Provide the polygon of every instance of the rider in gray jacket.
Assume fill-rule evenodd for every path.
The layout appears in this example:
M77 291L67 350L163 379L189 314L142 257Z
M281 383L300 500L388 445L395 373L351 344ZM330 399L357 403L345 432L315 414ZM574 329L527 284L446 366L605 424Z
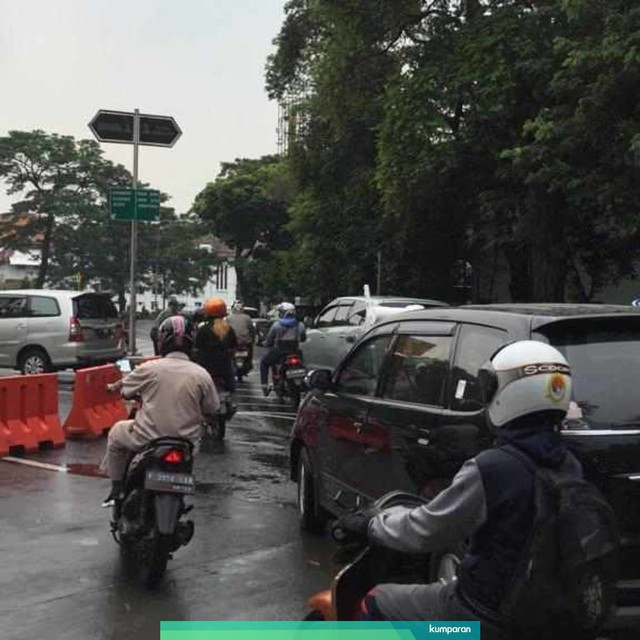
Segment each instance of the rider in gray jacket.
M268 378L269 368L275 365L286 355L298 352L300 342L306 341L306 329L304 323L297 320L295 306L291 303L283 302L277 307L281 318L272 324L265 341L265 346L270 348L269 352L263 357L260 364L261 384L265 396L269 394Z
M343 529L367 534L374 543L404 552L431 552L454 548L466 539L470 541L457 572L457 580L427 584L381 584L371 590L362 602L362 618L370 620L481 620L483 638L502 638L499 610L521 555L525 550L535 514L533 475L520 458L503 446L510 445L537 465L549 467L580 476L582 471L579 463L568 450L560 436L558 426L568 410L571 396L570 368L562 354L550 345L534 341L521 341L504 346L480 372L488 403L487 416L491 425L499 431L496 446L465 462L453 480L452 484L429 503L416 508L392 507L378 514L366 510L343 517Z

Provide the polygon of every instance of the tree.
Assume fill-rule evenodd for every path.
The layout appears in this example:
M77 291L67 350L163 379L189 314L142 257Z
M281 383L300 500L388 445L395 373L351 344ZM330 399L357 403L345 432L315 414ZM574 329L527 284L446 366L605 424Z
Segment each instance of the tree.
M295 104L291 119L296 123L287 158L297 188L290 208L293 243L287 257L280 257L304 292L327 298L372 280L375 254L383 248L383 289L452 299L458 265L470 263L476 276L476 295L494 299L493 283L502 265L507 265L512 300L590 300L600 288L633 271L638 256L637 237L640 82L638 58L639 8L626 0L401 0L389 4L370 0L291 0L267 66L267 89L271 97Z
M398 2L321 0L313 3L294 0L286 5L287 18L275 42L278 51L269 58L267 69L267 90L272 97L279 99L293 96L298 127L290 141L287 161L295 178L296 194L291 206L291 229L294 239L293 251L298 265L295 277L301 291L320 301L338 294L360 291L363 284L375 282L377 252L383 241L380 195L375 180L377 129L382 118L382 98L388 79L398 72L398 61L393 49L402 30L401 25L416 20L420 13L420 2L409 0Z
M9 185L8 194L21 194L22 200L12 206L15 213L27 212L34 215L34 222L21 228L6 239L16 248L28 246L37 241L41 251L41 262L35 286L41 289L47 279L55 245L54 241L58 224L68 229L78 226L84 214L94 209L100 198L104 196L108 186L130 184L130 176L122 165L115 165L102 157L102 151L96 142L87 140L75 141L72 137L46 133L40 130L29 132L11 131L8 136L0 138L0 175Z
M197 195L192 210L210 229L212 233L235 250L234 266L236 270L240 295L245 296L249 291L246 273L248 263L257 257L265 257L269 252L286 246L287 240L286 224L288 220L286 202L289 197L289 183L285 168L276 156L265 156L259 159L238 159L231 163L223 163L219 176Z

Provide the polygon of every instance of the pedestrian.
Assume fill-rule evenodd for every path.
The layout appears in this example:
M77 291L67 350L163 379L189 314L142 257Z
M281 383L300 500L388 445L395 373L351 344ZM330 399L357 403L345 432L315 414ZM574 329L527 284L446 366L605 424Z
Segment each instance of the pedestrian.
M171 316L180 314L181 306L177 299L174 297L170 297L167 303L167 308L161 311L156 317L150 332L150 337L152 341L154 350L154 355L160 355L160 351L158 339L158 332L160 326L164 320Z

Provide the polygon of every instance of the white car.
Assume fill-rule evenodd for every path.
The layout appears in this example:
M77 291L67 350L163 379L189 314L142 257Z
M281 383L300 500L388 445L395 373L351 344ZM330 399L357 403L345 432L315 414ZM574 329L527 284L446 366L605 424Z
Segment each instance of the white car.
M74 368L118 361L125 353L122 340L123 328L116 309L108 295L100 293L43 289L39 290L9 290L0 292L0 367L19 369L24 374L36 374L66 368Z
M307 340L301 344L306 369L326 368L334 369L361 335L382 318L405 311L449 306L447 303L435 300L386 296L352 296L336 298L321 311L307 330Z

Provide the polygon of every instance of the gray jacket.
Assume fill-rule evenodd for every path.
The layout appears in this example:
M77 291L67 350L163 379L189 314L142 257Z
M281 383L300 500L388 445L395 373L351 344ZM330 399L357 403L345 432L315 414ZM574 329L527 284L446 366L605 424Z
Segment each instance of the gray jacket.
M243 313L233 312L226 318L235 332L238 343L245 344L252 344L255 337L255 328L251 317L247 314Z

